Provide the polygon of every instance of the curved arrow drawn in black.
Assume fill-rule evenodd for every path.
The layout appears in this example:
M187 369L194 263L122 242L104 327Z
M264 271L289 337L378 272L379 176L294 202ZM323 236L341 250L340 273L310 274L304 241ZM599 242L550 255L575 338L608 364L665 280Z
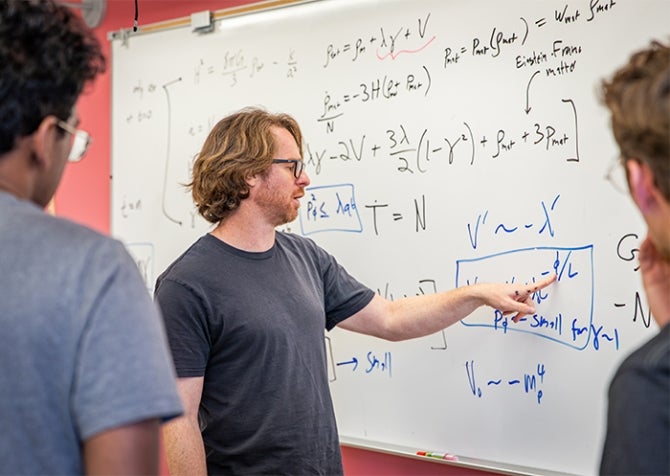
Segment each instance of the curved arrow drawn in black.
M540 70L537 70L531 77L527 85L526 92L526 105L525 110L526 114L528 114L532 108L530 107L529 102L529 92L531 83L535 76L540 73Z
M162 212L167 219L180 226L182 225L182 221L172 218L168 213L166 207L167 181L170 158L170 150L171 142L170 144L171 132L171 109L170 96L167 87L182 80L182 78L180 77L161 86L166 94L167 104L167 115L168 119L167 136L167 144L165 166L162 199Z

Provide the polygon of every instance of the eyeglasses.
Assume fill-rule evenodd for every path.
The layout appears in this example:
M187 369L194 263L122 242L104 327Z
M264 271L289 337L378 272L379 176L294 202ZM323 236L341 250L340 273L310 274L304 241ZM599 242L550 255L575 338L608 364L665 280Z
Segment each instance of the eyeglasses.
M303 159L273 159L271 163L288 163L293 164L293 174L296 179L300 177L304 169L305 165Z
M625 161L617 157L610 166L604 178L619 192L627 195L629 191L628 186L628 182L626 172Z
M72 143L70 153L68 157L68 161L73 162L77 162L81 160L85 154L92 140L90 134L82 130L77 129L64 121L60 120L56 125L72 136Z

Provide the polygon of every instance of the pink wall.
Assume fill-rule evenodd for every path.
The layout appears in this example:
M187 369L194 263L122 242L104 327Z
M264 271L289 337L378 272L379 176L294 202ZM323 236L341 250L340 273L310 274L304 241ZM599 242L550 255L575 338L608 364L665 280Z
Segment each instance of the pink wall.
M345 476L448 476L483 476L497 474L472 469L427 461L421 461L416 459L354 448L342 447L343 460Z
M98 79L82 98L78 106L82 129L87 130L93 136L93 142L85 159L78 163L69 164L55 199L56 213L105 233L110 233L110 175L111 68L111 64L106 74ZM494 474L379 453L344 447L343 454L346 476L456 475L479 476ZM139 25L143 25L186 16L193 12L208 10L218 10L253 3L251 0L139 0ZM110 45L107 39L108 32L132 27L135 12L134 0L108 0L106 14L101 25L95 29L109 59ZM163 461L163 475L167 473Z

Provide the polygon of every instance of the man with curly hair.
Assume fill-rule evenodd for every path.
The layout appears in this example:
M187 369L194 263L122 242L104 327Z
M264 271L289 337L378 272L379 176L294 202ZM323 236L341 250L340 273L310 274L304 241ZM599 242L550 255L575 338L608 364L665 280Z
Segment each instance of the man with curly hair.
M324 331L337 327L393 341L430 335L460 320L484 304L515 315L515 320L534 312L532 294L553 282L555 275L531 284L476 284L437 294L388 301L352 277L330 254L303 236L276 231L276 227L295 220L309 178L303 167L301 129L291 116L249 108L222 119L209 134L195 162L190 187L200 214L216 226L212 232L200 238L158 278L155 297L162 308L186 415L167 424L164 430L169 467L173 476L214 474L333 475L342 474L341 454L326 368Z
M81 159L91 138L79 129L76 103L84 87L106 68L98 40L68 8L48 0L1 0L0 5L0 429L0 474L157 474L159 466L159 421L180 415L182 410L160 315L150 297L135 264L121 243L77 224L46 214L43 209L55 193L67 161Z
M656 475L670 475L670 46L654 41L649 47L634 54L627 63L613 75L612 79L603 82L602 97L611 114L611 127L620 151L620 166L625 168L630 195L647 224L647 236L640 247L639 257L641 277L651 312L660 330L656 335L626 358L617 371L610 384L606 434L600 469L601 474Z

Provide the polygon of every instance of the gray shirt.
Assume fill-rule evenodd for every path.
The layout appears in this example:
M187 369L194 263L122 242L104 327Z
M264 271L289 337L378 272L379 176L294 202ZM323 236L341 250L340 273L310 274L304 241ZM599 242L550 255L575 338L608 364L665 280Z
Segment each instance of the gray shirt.
M180 414L182 410L174 379L174 374L160 317L132 259L120 243L79 225L48 215L32 204L0 192L0 429L0 474L82 474L82 442L102 431L150 418L169 418Z

